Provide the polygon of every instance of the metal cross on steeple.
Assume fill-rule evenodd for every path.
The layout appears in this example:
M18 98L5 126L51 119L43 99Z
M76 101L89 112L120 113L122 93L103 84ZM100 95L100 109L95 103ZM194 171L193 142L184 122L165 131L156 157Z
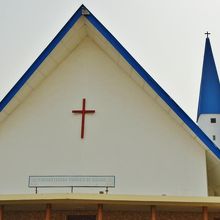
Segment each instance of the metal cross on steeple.
M207 31L205 34L205 36L206 34L208 39L210 37L208 35L212 34Z

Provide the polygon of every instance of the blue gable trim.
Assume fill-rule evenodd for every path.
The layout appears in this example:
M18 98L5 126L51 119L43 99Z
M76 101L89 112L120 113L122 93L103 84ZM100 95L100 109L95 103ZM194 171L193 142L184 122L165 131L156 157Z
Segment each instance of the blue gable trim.
M87 18L94 26L112 45L124 58L137 72L160 97L165 101L168 105L183 121L194 133L220 160L220 151L215 145L207 136L195 123L177 104L160 86L144 69L131 55L109 31L99 22L95 16L90 13L91 14L87 16Z
M0 103L0 113L5 107L17 93L20 89L32 75L34 72L41 64L47 57L52 51L56 46L63 38L66 34L72 27L75 24L82 14L81 13L81 6L60 31L45 49L34 62L13 87L3 99Z
M106 39L124 58L137 72L145 81L167 104L182 120L194 133L220 160L220 151L214 144L206 135L193 121L175 102L159 85L143 68L130 54L117 40L97 19L91 12L85 16L88 20ZM19 90L25 83L56 46L62 39L65 35L77 21L81 17L84 6L82 5L70 19L57 35L47 47L35 61L15 85L4 98L0 103L0 111L2 111L5 107L16 94Z

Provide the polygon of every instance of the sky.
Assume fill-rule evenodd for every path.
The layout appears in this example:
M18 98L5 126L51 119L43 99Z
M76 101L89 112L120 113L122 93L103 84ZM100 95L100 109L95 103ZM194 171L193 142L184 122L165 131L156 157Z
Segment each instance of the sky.
M98 19L119 41L144 68L180 106L195 122L196 118L205 41L205 31L211 32L210 38L217 68L220 66L220 30L219 26L220 16L220 0L137 0L133 1L129 0L86 0L82 1L78 0L21 0L17 1L7 0L0 0L0 93L0 100L2 99L50 42L79 7L83 3Z

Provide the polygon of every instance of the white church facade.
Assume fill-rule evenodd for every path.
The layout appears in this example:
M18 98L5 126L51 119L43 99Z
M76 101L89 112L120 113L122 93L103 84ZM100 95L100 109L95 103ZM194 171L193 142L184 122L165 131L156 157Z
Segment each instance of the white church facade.
M96 219L153 219L219 219L220 196L220 149L220 125L220 86L209 37L206 41L197 121L198 125L190 118L97 19L89 10L82 5L20 79L0 103L0 169L1 173L0 188L0 220L25 219L89 220Z

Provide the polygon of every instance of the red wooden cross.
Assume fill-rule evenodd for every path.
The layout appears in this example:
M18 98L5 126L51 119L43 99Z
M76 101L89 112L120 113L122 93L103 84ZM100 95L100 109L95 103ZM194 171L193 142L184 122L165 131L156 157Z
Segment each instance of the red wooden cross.
M83 98L82 106L82 110L72 110L72 113L77 113L82 114L81 130L81 139L85 138L84 137L85 121L85 114L94 113L95 113L95 110L86 110L86 100L87 99Z

